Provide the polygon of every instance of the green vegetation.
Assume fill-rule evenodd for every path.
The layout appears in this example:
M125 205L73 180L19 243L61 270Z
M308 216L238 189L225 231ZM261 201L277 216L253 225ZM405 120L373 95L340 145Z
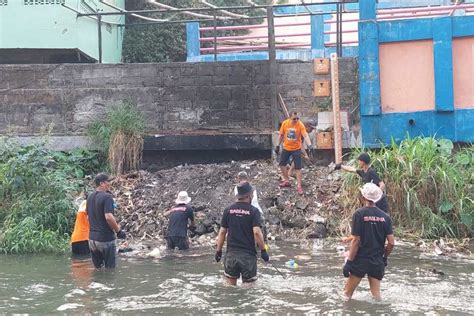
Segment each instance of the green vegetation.
M110 171L114 174L121 174L127 171L138 170L141 161L143 148L143 140L145 128L145 121L143 115L131 101L124 101L123 103L109 108L104 118L100 118L92 122L88 129L88 133L94 142L95 146L100 149L102 153L107 155Z
M76 150L69 153L57 152L48 150L41 144L24 147L4 139L0 139L0 252L7 253L60 252L67 249L69 238L74 220L75 207L73 202L75 195L83 189L85 175L95 172L100 168L101 162L98 153L84 150Z
M456 237L463 237L472 234L474 227L474 147L468 147L458 150L453 150L453 143L449 140L429 138L408 138L399 144L393 143L389 146L384 146L379 150L370 152L372 159L372 164L386 184L391 214L395 224L406 233L414 234L429 238L435 238L443 236ZM358 189L361 183L356 174L346 174L342 194L346 215L341 224L341 232L347 232L351 213L358 205ZM353 152L353 158L355 162L360 152Z
M145 23L138 26L130 26L126 27L123 45L123 56L124 62L131 63L166 62L173 62L186 61L186 35L184 23L174 24L150 24L142 20L128 15L126 23ZM204 19L178 13L167 13L165 14L157 13L146 16L159 19L185 20ZM177 7L206 7L197 0L180 0L178 6L177 1L169 0L162 0L161 3ZM127 10L157 9L158 8L143 1L127 1L126 6ZM249 6L245 0L211 0L210 3L217 6ZM261 23L264 19L250 20L242 20L218 21L218 26L237 25ZM232 13L243 14L254 17L265 15L264 10L253 9L251 10L233 10ZM219 35L225 34L230 35L245 34L245 32L239 31L229 31L231 32L219 33ZM270 4L271 0L253 0L258 4ZM214 22L210 22L202 23L201 26L212 26ZM199 12L202 14L213 14L210 12Z

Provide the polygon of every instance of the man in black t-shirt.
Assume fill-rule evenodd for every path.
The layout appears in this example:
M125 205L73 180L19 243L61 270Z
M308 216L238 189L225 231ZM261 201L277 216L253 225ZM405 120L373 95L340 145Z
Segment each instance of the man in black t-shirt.
M355 173L361 177L363 183L373 183L380 187L382 191L385 191L385 184L379 177L377 173L370 165L371 158L368 153L363 153L359 155L358 159L360 170L353 167L340 164L336 165L335 169L338 170L342 169L342 170L351 172ZM384 193L382 197L376 204L376 206L389 215L389 208L386 195Z
M372 183L366 183L361 189L361 193L365 201L365 207L359 209L353 214L352 221L352 240L346 262L343 269L344 276L348 278L344 290L345 296L350 299L361 280L367 274L372 295L376 299L380 299L380 284L384 274L387 263L387 258L391 252L394 246L394 239L391 218L385 213L375 206L375 203L382 197L383 193L379 187ZM387 246L384 245L387 239Z
M247 283L257 280L257 271L256 242L261 252L261 257L265 262L269 262L269 256L265 249L265 245L261 228L261 218L259 210L250 204L253 191L252 186L247 182L237 185L237 202L231 205L225 209L222 217L221 226L217 239L217 247L215 257L215 261L220 262L222 255L222 249L227 236L227 245L226 254L224 260L224 277L227 282L232 285L236 285L238 279L242 276L242 282Z
M185 191L178 192L178 196L175 202L176 206L169 211L164 214L166 215L170 215L170 217L167 234L167 248L170 250L174 250L176 247L180 250L185 250L189 249L189 243L187 235L188 221L189 219L191 222L190 228L194 226L194 211L192 207L188 205L191 201L191 199Z
M89 233L89 245L91 252L93 264L97 268L105 267L111 269L116 267L116 248L115 241L116 237L123 239L127 236L117 223L114 216L114 201L111 194L109 193L111 180L107 174L101 173L95 177L96 191L88 196L86 204L87 213L90 226Z

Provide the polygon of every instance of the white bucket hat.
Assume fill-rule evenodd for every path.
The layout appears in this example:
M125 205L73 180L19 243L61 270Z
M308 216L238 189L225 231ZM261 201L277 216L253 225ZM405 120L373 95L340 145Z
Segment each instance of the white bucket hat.
M191 199L186 191L183 191L179 192L176 200L176 204L186 204L190 203Z
M360 189L361 193L363 197L375 203L379 201L382 198L383 194L382 190L375 184L373 183L365 183Z

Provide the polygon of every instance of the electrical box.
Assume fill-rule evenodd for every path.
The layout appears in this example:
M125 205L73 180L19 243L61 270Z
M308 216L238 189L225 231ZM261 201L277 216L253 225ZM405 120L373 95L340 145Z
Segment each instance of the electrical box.
M314 73L320 75L325 74L329 74L330 68L330 60L326 58L319 58L313 60Z
M334 147L333 142L333 133L329 131L325 132L318 132L316 136L316 144L318 149L331 149Z
M328 80L315 80L314 82L314 86L313 95L316 96L322 97L326 97L330 96L330 81Z

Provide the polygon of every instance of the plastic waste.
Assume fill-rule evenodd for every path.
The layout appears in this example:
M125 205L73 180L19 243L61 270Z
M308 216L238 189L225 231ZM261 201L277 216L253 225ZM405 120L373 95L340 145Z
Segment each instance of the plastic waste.
M291 268L295 269L299 267L298 263L296 263L294 259L289 259L291 260L287 261L285 265L290 268Z

